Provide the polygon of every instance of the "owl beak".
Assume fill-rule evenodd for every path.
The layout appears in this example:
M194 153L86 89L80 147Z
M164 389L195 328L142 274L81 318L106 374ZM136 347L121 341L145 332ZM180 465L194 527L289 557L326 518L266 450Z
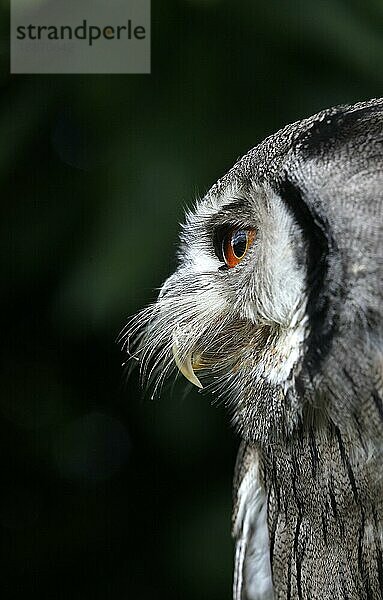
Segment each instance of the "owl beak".
M190 353L181 359L180 355L179 348L176 337L174 337L172 349L174 360L179 370L184 376L187 380L197 387L201 389L204 388L195 373L193 367L192 354Z

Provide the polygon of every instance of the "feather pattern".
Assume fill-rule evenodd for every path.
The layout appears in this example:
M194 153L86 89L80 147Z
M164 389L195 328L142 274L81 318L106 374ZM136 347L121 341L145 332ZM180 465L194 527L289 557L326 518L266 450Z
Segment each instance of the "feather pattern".
M348 106L335 107L284 128L248 152L219 180L188 214L182 227L177 271L164 283L157 301L132 319L120 337L124 348L140 365L142 378L158 393L166 377L175 369L171 347L177 338L177 361L198 370L198 379L211 394L226 405L242 442L238 458L234 486L233 534L236 544L233 600L383 600L383 287L382 232L383 202L383 99L377 99ZM219 243L221 233L243 228L255 232L254 241L244 257L233 269L225 265Z
M258 453L255 447L244 445L244 449L239 452L239 458L237 462L234 490L233 532L236 542L233 595L233 600L242 600L246 597L250 600L273 600L274 596L270 561L269 538L267 520L267 500L259 469Z

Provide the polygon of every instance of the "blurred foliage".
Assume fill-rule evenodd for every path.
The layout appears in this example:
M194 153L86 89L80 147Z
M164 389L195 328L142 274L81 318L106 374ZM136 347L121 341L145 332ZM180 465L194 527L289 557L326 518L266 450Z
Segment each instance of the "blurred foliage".
M1 266L3 270L0 428L2 491L0 495L1 558L4 598L95 599L229 599L231 592L232 548L230 536L231 479L237 443L224 410L213 410L207 398L192 391L185 393L185 383L170 384L159 401L143 400L135 373L125 385L115 339L127 317L155 297L156 289L173 269L178 226L186 207L232 165L236 158L280 126L333 104L355 101L381 95L383 79L382 3L378 0L289 1L245 0L236 4L227 0L171 0L152 3L152 75L146 76L9 76L8 6L1 1L0 87Z

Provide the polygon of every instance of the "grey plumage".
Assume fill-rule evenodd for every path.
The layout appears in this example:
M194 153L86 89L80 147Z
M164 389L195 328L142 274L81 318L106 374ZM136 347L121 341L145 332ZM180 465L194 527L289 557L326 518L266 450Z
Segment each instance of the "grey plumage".
M237 545L234 584L234 600L318 600L372 600L383 598L383 470L382 226L383 166L383 100L372 101L326 110L310 118L288 126L250 151L217 183L187 216L182 230L178 269L162 287L158 301L131 320L123 337L125 347L140 360L143 376L157 389L176 364L198 386L197 371L209 391L225 401L242 440L235 474L233 530ZM225 268L222 242L231 231L255 231L255 238L235 267Z

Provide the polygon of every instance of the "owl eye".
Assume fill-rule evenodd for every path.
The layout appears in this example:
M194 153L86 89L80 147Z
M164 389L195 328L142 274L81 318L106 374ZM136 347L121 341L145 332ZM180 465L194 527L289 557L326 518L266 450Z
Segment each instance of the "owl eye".
M222 241L222 253L225 263L228 268L233 268L243 259L254 240L255 236L255 229L230 229Z

